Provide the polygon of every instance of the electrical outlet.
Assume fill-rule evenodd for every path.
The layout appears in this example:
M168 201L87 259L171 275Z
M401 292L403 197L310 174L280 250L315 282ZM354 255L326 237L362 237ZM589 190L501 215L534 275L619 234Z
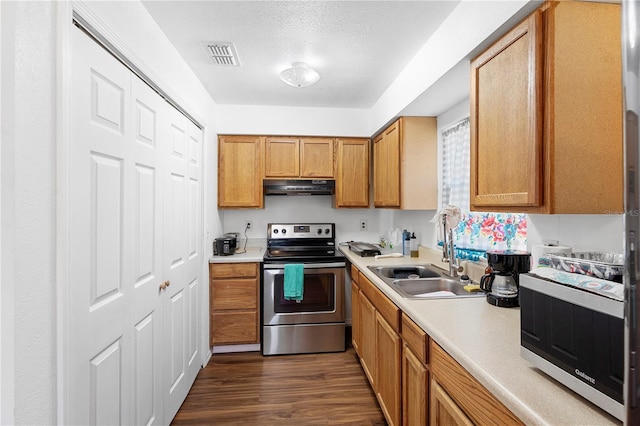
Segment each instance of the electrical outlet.
M366 231L367 229L367 220L365 219L361 219L360 222L360 230L362 231Z
M248 231L252 229L252 221L250 220L246 220L244 221L245 225L245 230Z

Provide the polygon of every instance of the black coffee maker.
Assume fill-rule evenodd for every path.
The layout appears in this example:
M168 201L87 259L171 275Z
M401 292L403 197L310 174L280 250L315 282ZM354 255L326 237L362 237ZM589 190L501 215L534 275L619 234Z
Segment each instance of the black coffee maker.
M529 272L530 268L530 253L525 251L505 250L486 251L488 265L485 275L482 276L480 282L480 288L486 292L487 302L493 305L503 307L515 307L519 306L518 298L519 286L519 274Z

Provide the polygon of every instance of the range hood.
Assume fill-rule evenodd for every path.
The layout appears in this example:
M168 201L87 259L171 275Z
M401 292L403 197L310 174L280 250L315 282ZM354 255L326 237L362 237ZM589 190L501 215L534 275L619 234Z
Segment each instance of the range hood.
M302 179L290 180L277 180L263 179L264 195L332 195L335 191L335 180L306 180Z

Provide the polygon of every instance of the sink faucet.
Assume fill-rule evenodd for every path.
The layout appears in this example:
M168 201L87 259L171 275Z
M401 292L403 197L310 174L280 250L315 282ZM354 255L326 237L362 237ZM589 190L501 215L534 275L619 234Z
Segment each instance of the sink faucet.
M442 217L443 239L443 253L442 262L449 263L449 276L453 278L458 277L458 273L463 271L463 269L458 260L456 259L453 235L453 231L450 229L448 229L447 222L447 215L443 213Z

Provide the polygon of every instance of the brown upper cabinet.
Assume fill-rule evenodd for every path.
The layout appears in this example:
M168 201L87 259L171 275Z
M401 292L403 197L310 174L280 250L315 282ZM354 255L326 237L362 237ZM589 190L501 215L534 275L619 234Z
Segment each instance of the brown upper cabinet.
M369 189L370 139L344 138L346 139L337 139L336 146L337 153L336 170L336 184L335 207L358 208L369 208Z
M536 213L576 214L580 213L597 214L623 211L622 93L621 74L620 4L570 1L548 1L471 62L471 211L518 211Z
M409 210L428 210L437 209L438 204L437 191L437 125L435 117L401 117L385 129L374 138L373 162L374 207L395 208Z
M264 137L254 136L219 136L218 153L218 208L262 208L264 200L262 183L264 158Z
M294 137L266 137L265 144L265 178L334 178L334 148L335 140L331 138L311 137L302 138Z

